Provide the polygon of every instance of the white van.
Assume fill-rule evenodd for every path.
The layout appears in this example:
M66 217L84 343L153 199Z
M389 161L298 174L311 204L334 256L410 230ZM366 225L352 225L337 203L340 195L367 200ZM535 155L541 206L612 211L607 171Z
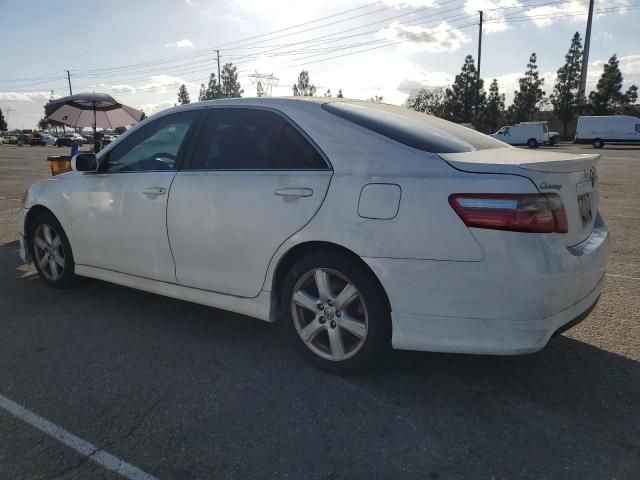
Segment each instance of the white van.
M592 143L594 148L602 148L605 143L640 143L640 119L634 116L622 115L615 115L613 116L579 116L578 121L575 139L575 143Z
M559 132L554 131L550 131L548 125L548 121L542 121L520 122L519 125L534 124L539 124L543 125L543 127L545 134L545 144L552 145L556 145L559 140L560 136Z
M532 122L530 123L521 123L503 127L491 136L495 138L511 145L526 145L530 148L536 148L540 145L549 143L548 128L546 124L538 122Z

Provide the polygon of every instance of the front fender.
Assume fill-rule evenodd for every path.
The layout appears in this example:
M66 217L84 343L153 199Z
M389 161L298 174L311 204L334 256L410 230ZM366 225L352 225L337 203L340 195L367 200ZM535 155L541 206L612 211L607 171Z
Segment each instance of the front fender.
M42 207L52 212L62 226L70 242L72 243L72 235L70 217L70 195L74 180L78 174L77 172L69 172L64 174L33 183L29 188L23 207L21 216L20 229L21 234L26 238L28 233L26 229L26 224L30 219L30 212L36 207Z

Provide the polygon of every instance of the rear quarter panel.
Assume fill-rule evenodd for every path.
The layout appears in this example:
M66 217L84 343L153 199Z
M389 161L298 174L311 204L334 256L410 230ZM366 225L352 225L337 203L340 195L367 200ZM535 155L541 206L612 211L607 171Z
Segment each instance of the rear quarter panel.
M270 285L270 279L280 258L295 245L310 241L324 241L340 245L363 257L420 259L473 262L483 261L484 253L479 244L448 203L448 196L453 193L476 192L536 192L535 187L528 179L513 175L465 173L454 169L436 155L411 148L344 120L318 108L312 116L303 111L290 113L292 117L316 142L329 158L334 168L334 174L324 203L312 221L283 244L274 255L267 276L266 286ZM398 215L388 220L363 218L357 213L361 189L369 183L397 184L402 191Z

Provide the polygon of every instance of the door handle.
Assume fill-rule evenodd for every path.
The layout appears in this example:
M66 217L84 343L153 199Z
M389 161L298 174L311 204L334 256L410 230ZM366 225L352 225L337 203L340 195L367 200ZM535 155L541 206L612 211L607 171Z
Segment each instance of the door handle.
M276 195L288 197L308 197L313 195L313 190L309 188L280 188L282 189L277 189L273 192Z
M142 193L152 199L154 199L161 195L163 195L166 193L166 189L161 187L150 187L142 191Z

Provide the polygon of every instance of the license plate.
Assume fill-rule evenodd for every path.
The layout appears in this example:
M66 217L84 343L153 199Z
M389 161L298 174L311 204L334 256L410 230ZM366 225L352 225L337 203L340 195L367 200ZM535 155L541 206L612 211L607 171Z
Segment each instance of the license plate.
M583 227L590 223L593 218L593 215L591 203L591 193L583 193L578 195L577 199L578 199L579 210L581 217Z

